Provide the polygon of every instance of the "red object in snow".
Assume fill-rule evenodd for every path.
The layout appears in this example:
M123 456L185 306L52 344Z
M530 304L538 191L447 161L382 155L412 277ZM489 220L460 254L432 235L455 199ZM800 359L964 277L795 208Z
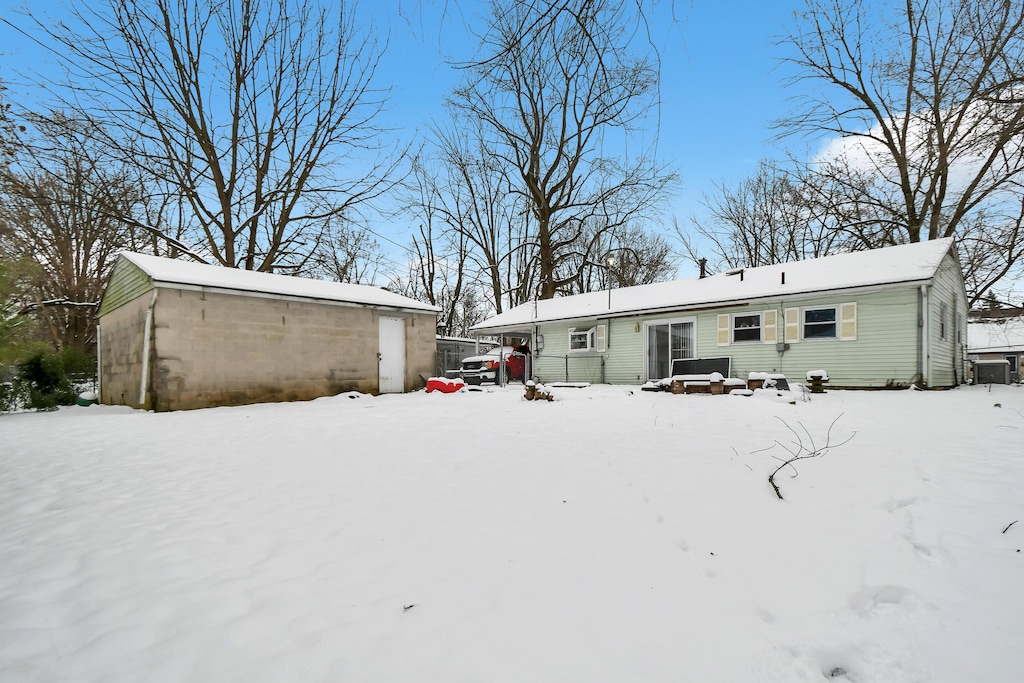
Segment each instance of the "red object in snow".
M460 379L434 378L428 378L426 385L426 392L430 393L435 390L445 393L453 393L465 386L464 382Z

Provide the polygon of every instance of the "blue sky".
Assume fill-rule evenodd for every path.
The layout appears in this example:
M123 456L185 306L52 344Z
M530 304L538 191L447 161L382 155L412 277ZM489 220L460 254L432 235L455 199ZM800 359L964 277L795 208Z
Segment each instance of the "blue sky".
M661 91L659 156L680 171L682 189L669 203L659 226L671 235L672 217L683 219L702 210L699 203L702 193L712 191L714 182L736 182L752 172L760 158L781 154L772 140L771 121L787 112L791 89L783 89L784 74L776 58L782 53L774 46L800 0L769 1L659 0L652 19L652 38L661 55ZM458 82L458 73L446 63L445 56L467 57L476 44L465 28L481 25L486 3L473 0L364 0L360 10L391 42L378 76L378 86L393 88L386 123L399 129L401 138L408 140L442 115L443 95ZM0 79L11 86L10 97L28 96L29 79L19 75L30 65L46 68L40 52L7 26L0 23ZM400 244L407 243L408 227L396 223L373 226L381 235ZM65 15L59 2L37 1L32 7L57 19ZM18 3L3 3L5 18ZM691 276L690 268L684 264L679 275ZM390 250L397 251L391 244L381 243ZM448 12L442 25L442 11Z
M724 3L711 0L676 0L673 20L671 0L660 0L652 24L652 38L661 55L661 91L659 156L679 169L683 187L669 203L658 227L672 234L673 215L682 223L688 216L701 213L701 194L712 191L715 183L738 181L753 172L761 158L781 155L770 122L790 110L787 100L795 91L783 87L785 72L777 60L782 50L774 45L792 17L797 1L734 0ZM393 48L381 73L382 81L395 83L390 118L410 130L427 124L431 116L441 116L444 92L458 82L458 74L443 62L438 46L439 5L426 5L411 20L422 19L422 25L403 21L396 11L386 11L379 5L373 10L378 23L389 22ZM483 22L471 13L485 10L487 4L458 0L459 8L450 1L443 50L462 56L476 46L457 27L459 20ZM680 277L694 274L688 264L681 264Z

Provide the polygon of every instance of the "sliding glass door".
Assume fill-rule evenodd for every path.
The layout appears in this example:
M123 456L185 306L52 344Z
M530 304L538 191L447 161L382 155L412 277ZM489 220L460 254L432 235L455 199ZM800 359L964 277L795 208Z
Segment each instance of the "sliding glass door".
M646 324L647 336L646 363L648 380L657 380L671 376L672 361L696 357L695 322L694 318L666 321L654 321Z

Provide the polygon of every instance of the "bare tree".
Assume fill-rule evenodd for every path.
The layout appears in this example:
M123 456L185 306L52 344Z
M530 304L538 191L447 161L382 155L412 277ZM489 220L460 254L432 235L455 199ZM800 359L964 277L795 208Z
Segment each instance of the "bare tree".
M578 250L580 260L567 262L566 271L578 273L578 293L648 284L670 279L675 274L675 255L670 245L661 235L637 225L628 224L613 231L600 231L601 235L596 239L586 232L581 236L581 244Z
M369 232L357 229L350 223L343 220L328 223L318 246L302 268L295 271L294 274L352 284L374 284L387 259L379 244Z
M117 251L130 247L135 240L133 218L144 201L144 189L132 170L106 158L97 128L92 121L80 121L57 113L49 117L29 116L35 132L19 144L15 163L0 168L0 248L0 256L14 260L27 260L38 264L30 289L23 290L22 313L33 312L48 330L50 340L57 348L76 348L90 353L95 345L95 310Z
M723 183L716 185L714 193L704 195L703 203L707 210L706 217L688 219L689 230L684 230L677 222L675 229L686 253L696 263L708 258L712 270L767 265L823 256L836 250L848 248L853 240L847 232L850 221L842 213L843 206L829 190L833 188L807 182L799 169L787 170L768 160L762 160L754 174L734 185Z
M500 314L506 306L515 306L529 298L531 247L527 240L527 222L521 198L508 191L509 185L504 169L488 154L483 129L479 124L467 121L465 126L434 127L433 154L421 154L414 159L404 201L406 214L420 226L412 257L420 266L420 278L433 278L444 271L446 283L471 283L484 287L492 310ZM452 305L459 301L457 290Z
M436 180L423 166L420 159L415 159L413 173L415 184L409 188L415 193L406 209L420 222L417 235L413 236L408 274L404 282L399 278L395 283L397 288L408 295L440 307L439 325L448 331L455 330L458 307L463 295L466 279L465 269L468 261L469 238L461 229L452 229L451 217Z
M966 287L971 296L969 303L973 306L984 300L1020 301L1022 292L1014 290L1014 284L1020 281L1021 271L1020 265L1024 260L1024 192L1022 192L1017 207L999 207L1009 209L1016 208L1016 211L993 216L982 210L977 211L968 219L970 223L963 231L971 237L961 242L960 254Z
M388 188L398 155L381 151L381 130L374 122L386 95L371 85L381 53L370 32L358 26L353 9L343 2L322 7L317 0L104 0L98 3L82 3L73 8L74 25L62 24L50 29L36 21L53 43L75 86L68 98L101 118L112 144L164 186L187 201L187 220L192 236L215 261L227 266L265 271L282 265L299 269L318 248L332 219L353 214Z
M657 87L657 73L647 57L634 51L627 38L636 30L637 15L626 11L627 4L613 0L568 0L559 3L492 0L489 26L481 48L481 59L467 68L466 80L449 98L456 127L480 124L484 133L482 163L495 165L509 183L508 191L523 201L530 223L527 245L537 253L531 293L545 299L572 288L579 280L579 272L566 272L565 264L580 255L574 250L588 224L599 225L598 234L643 218L665 195L676 177L645 151L631 157L629 142L638 142Z
M452 186L434 172L439 170L425 165L421 156L413 161L412 182L408 182L405 211L420 224L413 238L406 272L392 278L392 289L439 307L438 324L448 335L467 336L471 326L483 320L494 308L481 293L485 291L479 271L474 265L472 220L478 217L471 213L464 222L466 213L457 209L467 194L457 191L458 181ZM468 272L469 268L478 272L474 275Z
M869 0L807 0L784 44L790 51L786 61L796 68L796 79L810 82L794 115L780 123L784 132L840 137L822 156L813 179L837 196L845 195L849 227L861 233L864 247L957 236L968 252L980 253L992 235L978 233L980 214L1005 223L993 229L1005 239L1017 236L1014 207L1020 204L1024 152L1024 3L1001 0L908 0L897 5ZM989 273L983 280L1013 270L1020 248L988 253Z
M24 128L15 122L12 114L11 103L7 101L6 94L7 89L0 80L0 164L7 164L13 155L13 148L21 132L24 132Z

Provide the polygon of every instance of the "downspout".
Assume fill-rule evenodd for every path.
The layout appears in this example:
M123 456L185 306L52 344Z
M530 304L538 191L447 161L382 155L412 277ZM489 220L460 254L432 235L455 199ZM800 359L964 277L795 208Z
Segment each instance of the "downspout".
M102 404L102 344L101 329L100 325L96 325L96 348L97 352L96 381L96 386L97 402Z
M140 407L145 408L146 392L149 378L150 340L152 330L154 314L154 309L157 298L158 290L154 288L150 304L148 308L144 332L144 342L142 356L142 370L140 384L140 390L139 403Z
M524 374L524 380L535 380L535 359L540 352L537 341L539 334L539 329L535 323L532 330L531 349L531 353L528 359L530 373L527 379Z
M605 349L602 353L600 359L600 384L606 384L606 365L608 354L608 349L610 348L611 326L611 318L607 318L605 323L606 327L605 336Z
M500 387L505 385L504 379L506 368L504 349L504 338L503 334L499 334L499 363L495 379L495 384Z
M925 387L929 386L930 363L930 343L929 294L927 285L921 285L919 292L919 346L920 350L919 361L919 375L921 383Z
M918 290L918 373L914 377L914 382L920 382L924 376L925 370L924 352L925 344L925 324L924 313L925 307L924 303L925 293L925 287L923 284Z

